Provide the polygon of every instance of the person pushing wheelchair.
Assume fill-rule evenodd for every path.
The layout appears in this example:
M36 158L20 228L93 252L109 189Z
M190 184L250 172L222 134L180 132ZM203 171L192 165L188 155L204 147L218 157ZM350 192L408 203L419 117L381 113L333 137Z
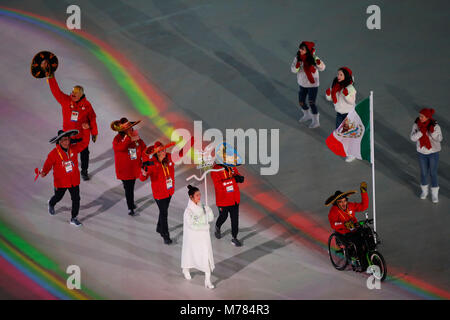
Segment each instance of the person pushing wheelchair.
M337 191L325 201L325 205L328 206L332 205L328 215L329 221L332 229L339 235L339 239L347 246L351 243L354 244L357 251L355 255L359 260L361 272L366 270L368 266L365 256L365 252L364 243L362 229L358 228L359 224L357 218L355 217L355 213L367 210L369 202L367 191L367 182L361 182L360 187L362 201L360 203L348 202L348 196L356 193L356 191L349 191L345 192Z

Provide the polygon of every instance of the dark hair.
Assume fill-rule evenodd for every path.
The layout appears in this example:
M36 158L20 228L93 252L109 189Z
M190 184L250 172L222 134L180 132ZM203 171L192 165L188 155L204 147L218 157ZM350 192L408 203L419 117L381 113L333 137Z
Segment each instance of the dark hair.
M340 84L341 87L344 88L348 86L353 83L353 80L349 73L346 69L341 68L337 70L340 71L342 71L344 75L344 79ZM337 77L335 77L332 84L332 88L337 82L338 84L338 80Z
M187 186L188 190L188 194L190 198L191 197L198 191L200 190L198 188L194 186L189 185Z
M312 54L306 45L302 42L299 46L299 48L302 48L306 50L306 62L313 66L316 66L316 63L314 58ZM297 56L297 57L298 62L300 58L300 54L298 51Z

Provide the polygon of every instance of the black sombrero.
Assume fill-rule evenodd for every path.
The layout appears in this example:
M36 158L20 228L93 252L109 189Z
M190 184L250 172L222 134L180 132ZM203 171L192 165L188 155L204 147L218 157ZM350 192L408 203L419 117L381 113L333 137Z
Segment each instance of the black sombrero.
M58 135L49 140L50 143L55 143L59 141L62 138L66 136L70 137L78 134L80 132L77 130L70 130L66 131L60 130L58 131Z
M32 60L31 65L31 74L36 78L44 78L49 76L53 74L56 70L58 66L58 60L56 56L52 53L48 51L42 51L38 53L37 53ZM45 60L47 60L49 67L49 69L45 70L41 68L41 63Z
M339 199L343 198L356 193L356 191L352 191L354 190L345 192L340 191L336 191L334 195L330 196L327 200L326 199L325 206L329 206Z

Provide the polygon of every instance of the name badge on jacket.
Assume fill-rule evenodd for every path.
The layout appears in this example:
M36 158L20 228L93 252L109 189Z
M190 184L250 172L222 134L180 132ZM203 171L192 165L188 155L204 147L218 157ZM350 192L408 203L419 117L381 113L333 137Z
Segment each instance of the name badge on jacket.
M171 178L167 178L166 181L167 190L168 189L173 188L173 182Z
M71 114L71 121L76 122L78 121L78 115L79 115L78 111L72 111Z
M70 161L65 161L64 164L64 168L65 166L66 173L68 173L72 172L73 168L72 166L72 162Z
M128 149L129 155L131 160L136 160L137 158L137 153L135 148L130 148Z
M227 186L226 187L226 191L229 192L233 192L234 190L234 188L232 184Z

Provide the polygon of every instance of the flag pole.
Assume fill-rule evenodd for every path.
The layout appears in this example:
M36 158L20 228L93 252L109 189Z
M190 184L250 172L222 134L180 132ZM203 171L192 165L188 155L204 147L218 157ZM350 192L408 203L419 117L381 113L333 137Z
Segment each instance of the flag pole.
M374 130L373 109L373 91L370 91L370 142L371 156L372 178L373 209L374 229L376 232L376 210L375 191L375 169L374 148Z

